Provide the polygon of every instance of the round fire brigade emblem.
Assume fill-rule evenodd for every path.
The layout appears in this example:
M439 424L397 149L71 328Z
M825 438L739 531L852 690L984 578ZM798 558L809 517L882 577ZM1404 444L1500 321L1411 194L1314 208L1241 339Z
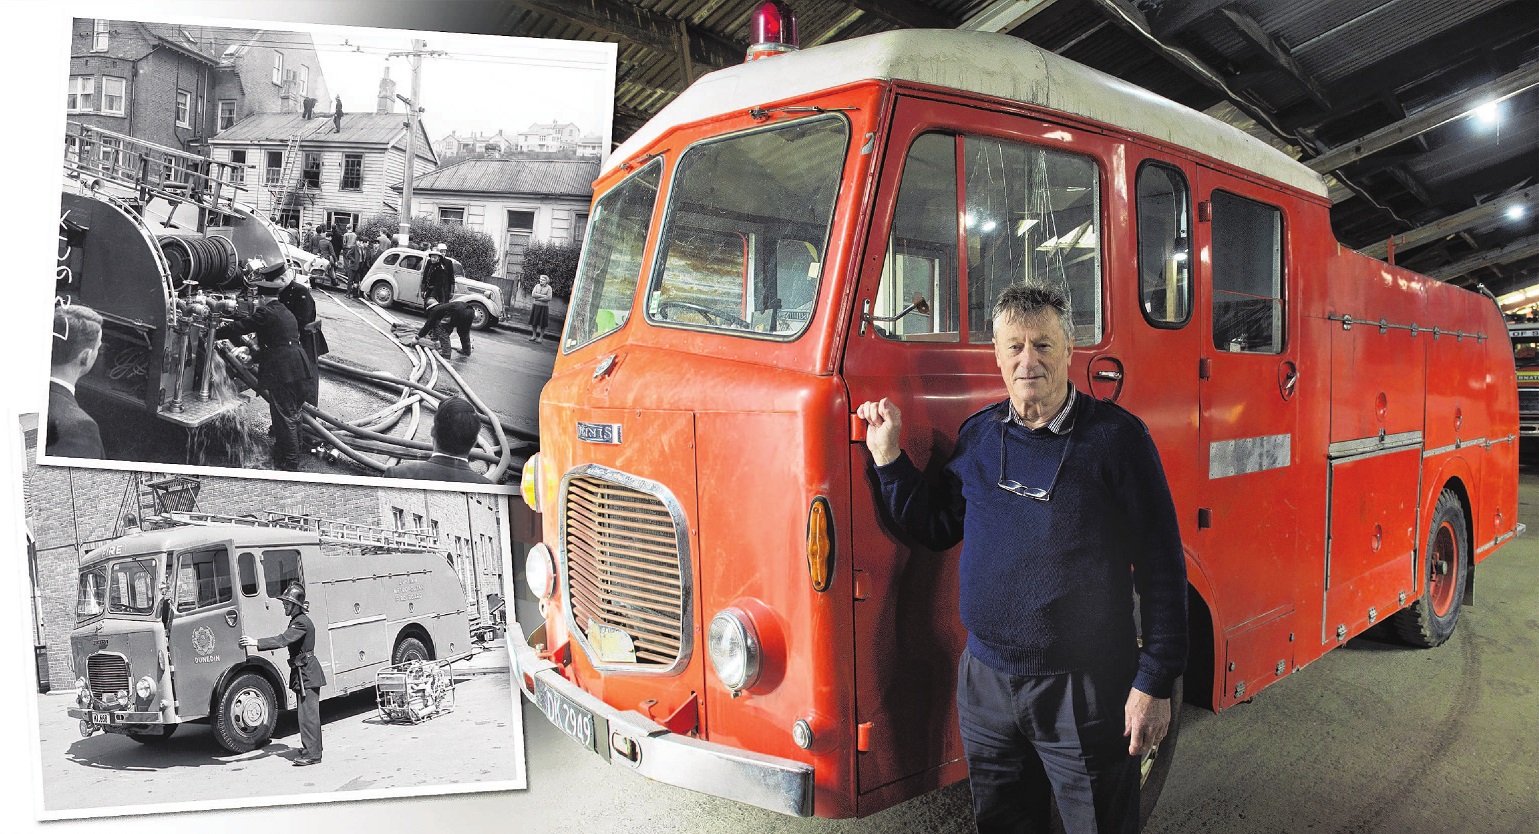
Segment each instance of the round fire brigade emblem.
M205 625L196 629L192 636L193 647L198 654L204 656L210 655L215 649L215 638L211 629Z

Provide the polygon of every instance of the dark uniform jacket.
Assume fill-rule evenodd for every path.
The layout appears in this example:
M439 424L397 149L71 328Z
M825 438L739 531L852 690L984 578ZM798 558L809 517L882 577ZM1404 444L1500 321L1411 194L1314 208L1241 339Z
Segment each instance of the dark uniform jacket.
M441 257L435 264L430 258L423 269L421 285L429 305L435 300L441 302L447 301L452 297L454 282L454 275L452 267L447 260Z
M248 333L255 333L262 348L258 384L264 389L311 379L315 373L310 361L300 346L299 326L293 314L275 297L269 297L250 314L219 327L215 334L217 339L232 339Z
M329 352L329 346L326 341L321 323L317 318L313 296L309 289L297 282L290 282L277 296L283 304L294 316L300 331L300 342L307 355L312 360Z
M50 382L47 418L46 453L53 456L84 458L101 458L105 456L97 422L79 406L73 393L57 382Z
M284 647L288 648L291 671L290 689L318 689L328 683L319 660L314 653L316 628L308 614L301 612L292 617L287 628L282 634L272 637L258 638L257 645L258 650L270 650Z
M385 477L408 479L490 484L490 480L473 470L466 459L443 454L435 453L427 461L410 461L401 463L391 467L384 472Z

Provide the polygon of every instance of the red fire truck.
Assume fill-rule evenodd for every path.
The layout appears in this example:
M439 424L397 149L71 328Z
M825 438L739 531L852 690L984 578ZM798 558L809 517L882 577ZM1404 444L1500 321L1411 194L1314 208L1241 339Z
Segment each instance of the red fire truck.
M1436 646L1452 633L1478 564L1518 534L1516 384L1502 317L1491 300L1355 253L1333 240L1325 184L1304 166L1235 129L1009 36L911 29L746 62L703 77L612 154L597 183L592 219L555 372L540 398L541 453L525 470L524 495L543 515L544 542L530 553L528 574L546 619L531 635L512 637L523 691L583 747L648 777L792 814L842 817L866 815L966 776L953 705L955 663L966 637L958 621L956 554L913 551L884 527L857 404L887 395L904 411L905 447L923 469L945 461L965 416L1004 397L990 341L989 307L1002 287L1028 279L1059 282L1071 290L1077 333L1071 380L1084 392L1121 403L1150 425L1176 498L1189 567L1192 647L1185 698L1217 711L1246 700L1382 620L1413 645ZM1145 815L1168 768L1174 733L1146 764Z

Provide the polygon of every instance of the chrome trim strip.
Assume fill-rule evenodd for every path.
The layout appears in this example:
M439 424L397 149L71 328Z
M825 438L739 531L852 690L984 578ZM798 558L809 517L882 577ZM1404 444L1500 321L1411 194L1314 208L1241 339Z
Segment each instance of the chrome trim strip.
M1423 440L1422 431L1411 431L1393 434L1379 435L1331 443L1328 448L1328 458L1333 459L1351 457L1361 455L1366 456L1371 453L1396 450L1421 444Z
M508 623L508 644L513 655L514 677L525 697L534 703L533 680L537 679L560 695L608 722L610 736L604 741L613 749L617 737L626 739L639 752L634 762L613 751L608 757L609 765L626 767L651 780L729 799L787 815L805 817L813 814L814 770L810 764L752 752L669 732L666 728L636 711L618 711L561 676L552 663L539 657L536 649L528 643L518 622ZM542 634L543 626L531 636Z
M1456 438L1455 443L1424 451L1423 457L1428 458L1467 447L1478 445L1484 447L1488 440L1484 437L1466 440Z
M1209 452L1209 480L1215 479L1291 466L1291 434L1276 434L1272 435L1211 442Z
M608 674L627 675L674 675L682 671L689 663L692 656L695 617L694 610L693 575L687 517L681 504L668 488L657 482L597 464L583 464L568 470L559 483L558 522L560 532L556 544L556 563L565 620L569 633L582 650L595 670ZM660 668L637 668L632 665L605 663L587 640L585 629L577 624L572 612L568 564L566 542L567 518L567 491L571 480L584 476L597 478L652 495L662 503L672 519L679 558L681 594L679 655L671 666Z

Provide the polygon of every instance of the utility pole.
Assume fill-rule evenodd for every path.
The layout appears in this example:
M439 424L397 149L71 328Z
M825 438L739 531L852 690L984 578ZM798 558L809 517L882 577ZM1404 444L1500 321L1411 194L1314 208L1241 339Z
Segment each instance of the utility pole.
M399 218L399 231L397 245L409 246L412 192L414 173L415 147L420 115L423 110L420 106L421 59L424 55L435 56L448 55L442 51L429 51L425 40L413 39L411 51L390 53L389 57L406 56L411 61L411 96L409 100L399 96L408 106L408 127L401 210Z

